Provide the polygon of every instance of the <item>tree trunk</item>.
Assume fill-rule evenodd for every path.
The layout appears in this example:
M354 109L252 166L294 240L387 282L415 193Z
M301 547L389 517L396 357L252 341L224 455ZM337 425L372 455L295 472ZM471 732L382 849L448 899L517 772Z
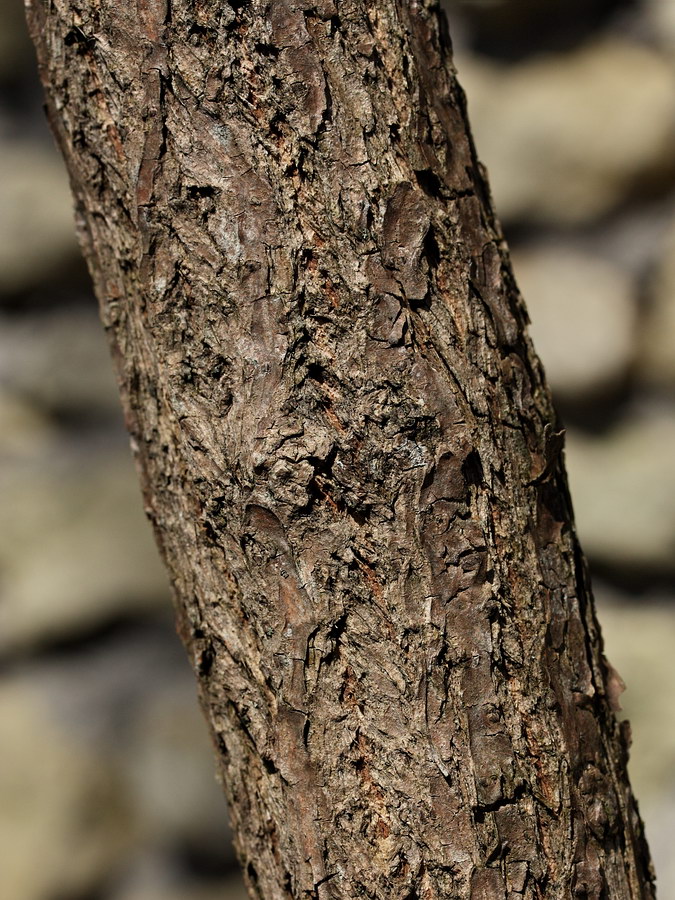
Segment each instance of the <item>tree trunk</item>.
M474 151L442 17L434 0L314 0L77 0L27 0L52 123L70 170L80 234L109 334L147 509L172 578L181 633L198 676L251 896L265 898L472 898L652 898L649 857L626 775L627 741L612 712L621 681L604 659L583 558L576 540L561 458L562 441L481 167Z

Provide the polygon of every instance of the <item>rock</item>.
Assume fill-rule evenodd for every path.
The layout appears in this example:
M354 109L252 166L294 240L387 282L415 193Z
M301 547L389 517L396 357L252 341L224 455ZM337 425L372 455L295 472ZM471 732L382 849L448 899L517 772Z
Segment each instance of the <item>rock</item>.
M181 851L198 848L200 856L223 868L234 862L225 798L216 777L215 755L197 696L196 683L184 650L167 615L168 622L147 623L85 647L50 668L48 680L43 675L41 689L55 715L74 736L114 757L122 789L128 796L138 856L173 855L177 866Z
M640 337L639 374L648 385L675 391L675 226L665 242L664 251L651 285L650 303L644 318L642 331Z
M675 4L670 0L645 0L644 4L646 16L654 38L669 52L675 56Z
M22 3L17 0L6 0L0 7L0 80L12 80L16 78L17 72L24 72L30 66L34 66L34 52L28 37Z
M672 836L675 832L675 790L671 781L667 784L662 785L658 798L653 801L648 800L640 805L640 813L644 817L646 834L657 878L659 900L675 900L675 857L673 853Z
M6 389L0 377L0 460L15 458L28 459L38 457L45 452L53 444L56 437L54 428L42 414L27 402Z
M618 714L620 719L629 718L633 741L629 766L630 775L644 821L658 879L660 898L675 898L675 862L672 851L672 837L675 827L675 653L675 609L673 596L630 602L630 598L617 598L602 588L597 591L599 616L604 637L607 656L627 684L627 691L621 695L622 712Z
M9 892L6 896L23 900L51 900L55 897L83 897L89 894L105 872L124 852L130 837L122 826L125 815L114 773L106 757L92 752L76 741L52 719L49 708L39 694L20 679L5 677L0 686L0 718L4 725L2 732L2 765L0 769L0 843L2 847L2 881Z
M225 801L214 775L214 757L185 654L171 626L144 625L135 630L110 635L42 660L33 658L17 665L0 680L0 715L4 724L0 773L0 838L3 848L3 884L12 885L11 897L23 900L52 900L57 897L109 896L112 886L140 888L133 896L163 896L155 890L162 884L168 897L209 897L200 880L223 878L233 862ZM200 873L190 858L196 846L211 865L211 871Z
M179 881L173 884L167 884L160 878L138 877L114 893L111 900L248 900L248 894L245 890L241 876L237 874L225 879L211 882L207 884L201 884L197 882L187 883Z
M653 802L665 788L675 793L675 653L675 612L674 597L651 598L637 602L634 598L620 597L602 585L595 590L607 657L626 683L626 691L620 697L622 709L619 719L628 718L632 723L633 745L631 756L631 773L640 802Z
M166 578L142 510L140 493L127 449L88 452L81 447L82 458L51 445L47 453L30 458L6 460L0 470L0 491L3 501L0 507L0 652L24 650L34 646L73 637L121 616L142 614L169 600Z
M577 45L588 34L598 30L616 11L622 0L555 0L548 0L545 4L538 0L444 0L452 19L466 20L472 38L471 45L491 56L512 59L551 49L559 49ZM455 32L452 28L453 44L455 39Z
M568 431L566 454L571 490L582 547L591 560L597 560L610 567L641 570L653 568L658 572L673 572L675 568L675 455L675 417L667 410L646 410L624 421L611 432L600 437L592 437L572 431Z
M652 49L616 37L604 38L567 54L542 56L508 67L468 58L458 60L459 77L468 95L469 113L481 157L487 165L499 215L503 220L571 224L598 219L635 191L641 182L652 181L664 171L672 172L672 144L675 131L675 97L672 65Z
M648 202L630 205L595 227L581 230L574 234L570 232L565 236L576 241L578 246L590 253L606 257L624 270L630 272L640 284L640 292L642 296L645 279L653 270L675 211L675 193Z
M96 419L107 417L121 424L122 418L119 398L103 328L92 299L90 306L59 309L21 316L4 317L0 322L0 386L29 402L32 406L55 415L79 419L84 416Z
M180 646L181 664L163 686L157 684L150 700L135 718L129 729L126 773L132 795L137 798L139 826L147 844L172 850L180 845L218 869L235 863L225 799L221 785L217 782L215 753L208 735L206 723L198 703L194 679Z
M71 199L65 169L55 149L41 147L38 143L18 142L0 144L0 289L0 302L3 295L9 295L34 288L36 284L47 282L54 271L78 254Z
M567 400L577 400L602 393L625 378L633 353L633 340L636 323L636 308L633 285L629 275L616 266L597 257L557 244L540 244L522 247L513 254L514 270L531 318L531 333L555 396Z

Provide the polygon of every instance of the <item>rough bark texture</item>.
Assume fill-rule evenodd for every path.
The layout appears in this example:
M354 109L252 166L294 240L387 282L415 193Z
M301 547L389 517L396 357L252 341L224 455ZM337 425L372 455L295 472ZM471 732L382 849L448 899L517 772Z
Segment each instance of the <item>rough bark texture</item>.
M28 9L54 128L71 173L81 235L111 342L148 511L172 577L181 632L193 661L218 753L249 890L257 898L613 898L647 898L653 895L648 857L625 771L627 744L612 710L619 679L604 660L584 563L576 541L561 459L562 442L481 168L476 159L441 17L433 0L231 0L32 0Z

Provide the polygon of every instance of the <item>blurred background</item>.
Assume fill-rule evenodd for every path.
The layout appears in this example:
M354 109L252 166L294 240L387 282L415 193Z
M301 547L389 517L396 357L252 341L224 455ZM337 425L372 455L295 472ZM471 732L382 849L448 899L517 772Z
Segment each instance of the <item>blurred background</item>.
M174 632L167 584L142 512L102 330L74 237L66 178L47 131L20 0L2 0L0 11L0 718L0 897L15 900L232 900L243 897L209 743L188 666ZM568 431L567 458L582 544L591 563L608 656L629 685L622 702L633 725L632 775L655 860L661 900L675 899L675 409L675 0L451 0L448 13L479 152L486 165L533 323L532 330Z

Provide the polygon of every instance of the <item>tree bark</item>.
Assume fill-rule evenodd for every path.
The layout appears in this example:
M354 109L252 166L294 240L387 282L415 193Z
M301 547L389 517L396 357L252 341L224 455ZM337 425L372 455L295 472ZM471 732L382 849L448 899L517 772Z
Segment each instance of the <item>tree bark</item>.
M110 340L145 500L174 588L179 627L197 674L251 896L265 898L472 898L652 898L650 860L626 774L627 738L612 713L621 681L604 659L586 569L576 540L561 457L562 440L483 173L474 151L443 19L434 0L230 0L27 0L53 128L70 169L79 229Z

